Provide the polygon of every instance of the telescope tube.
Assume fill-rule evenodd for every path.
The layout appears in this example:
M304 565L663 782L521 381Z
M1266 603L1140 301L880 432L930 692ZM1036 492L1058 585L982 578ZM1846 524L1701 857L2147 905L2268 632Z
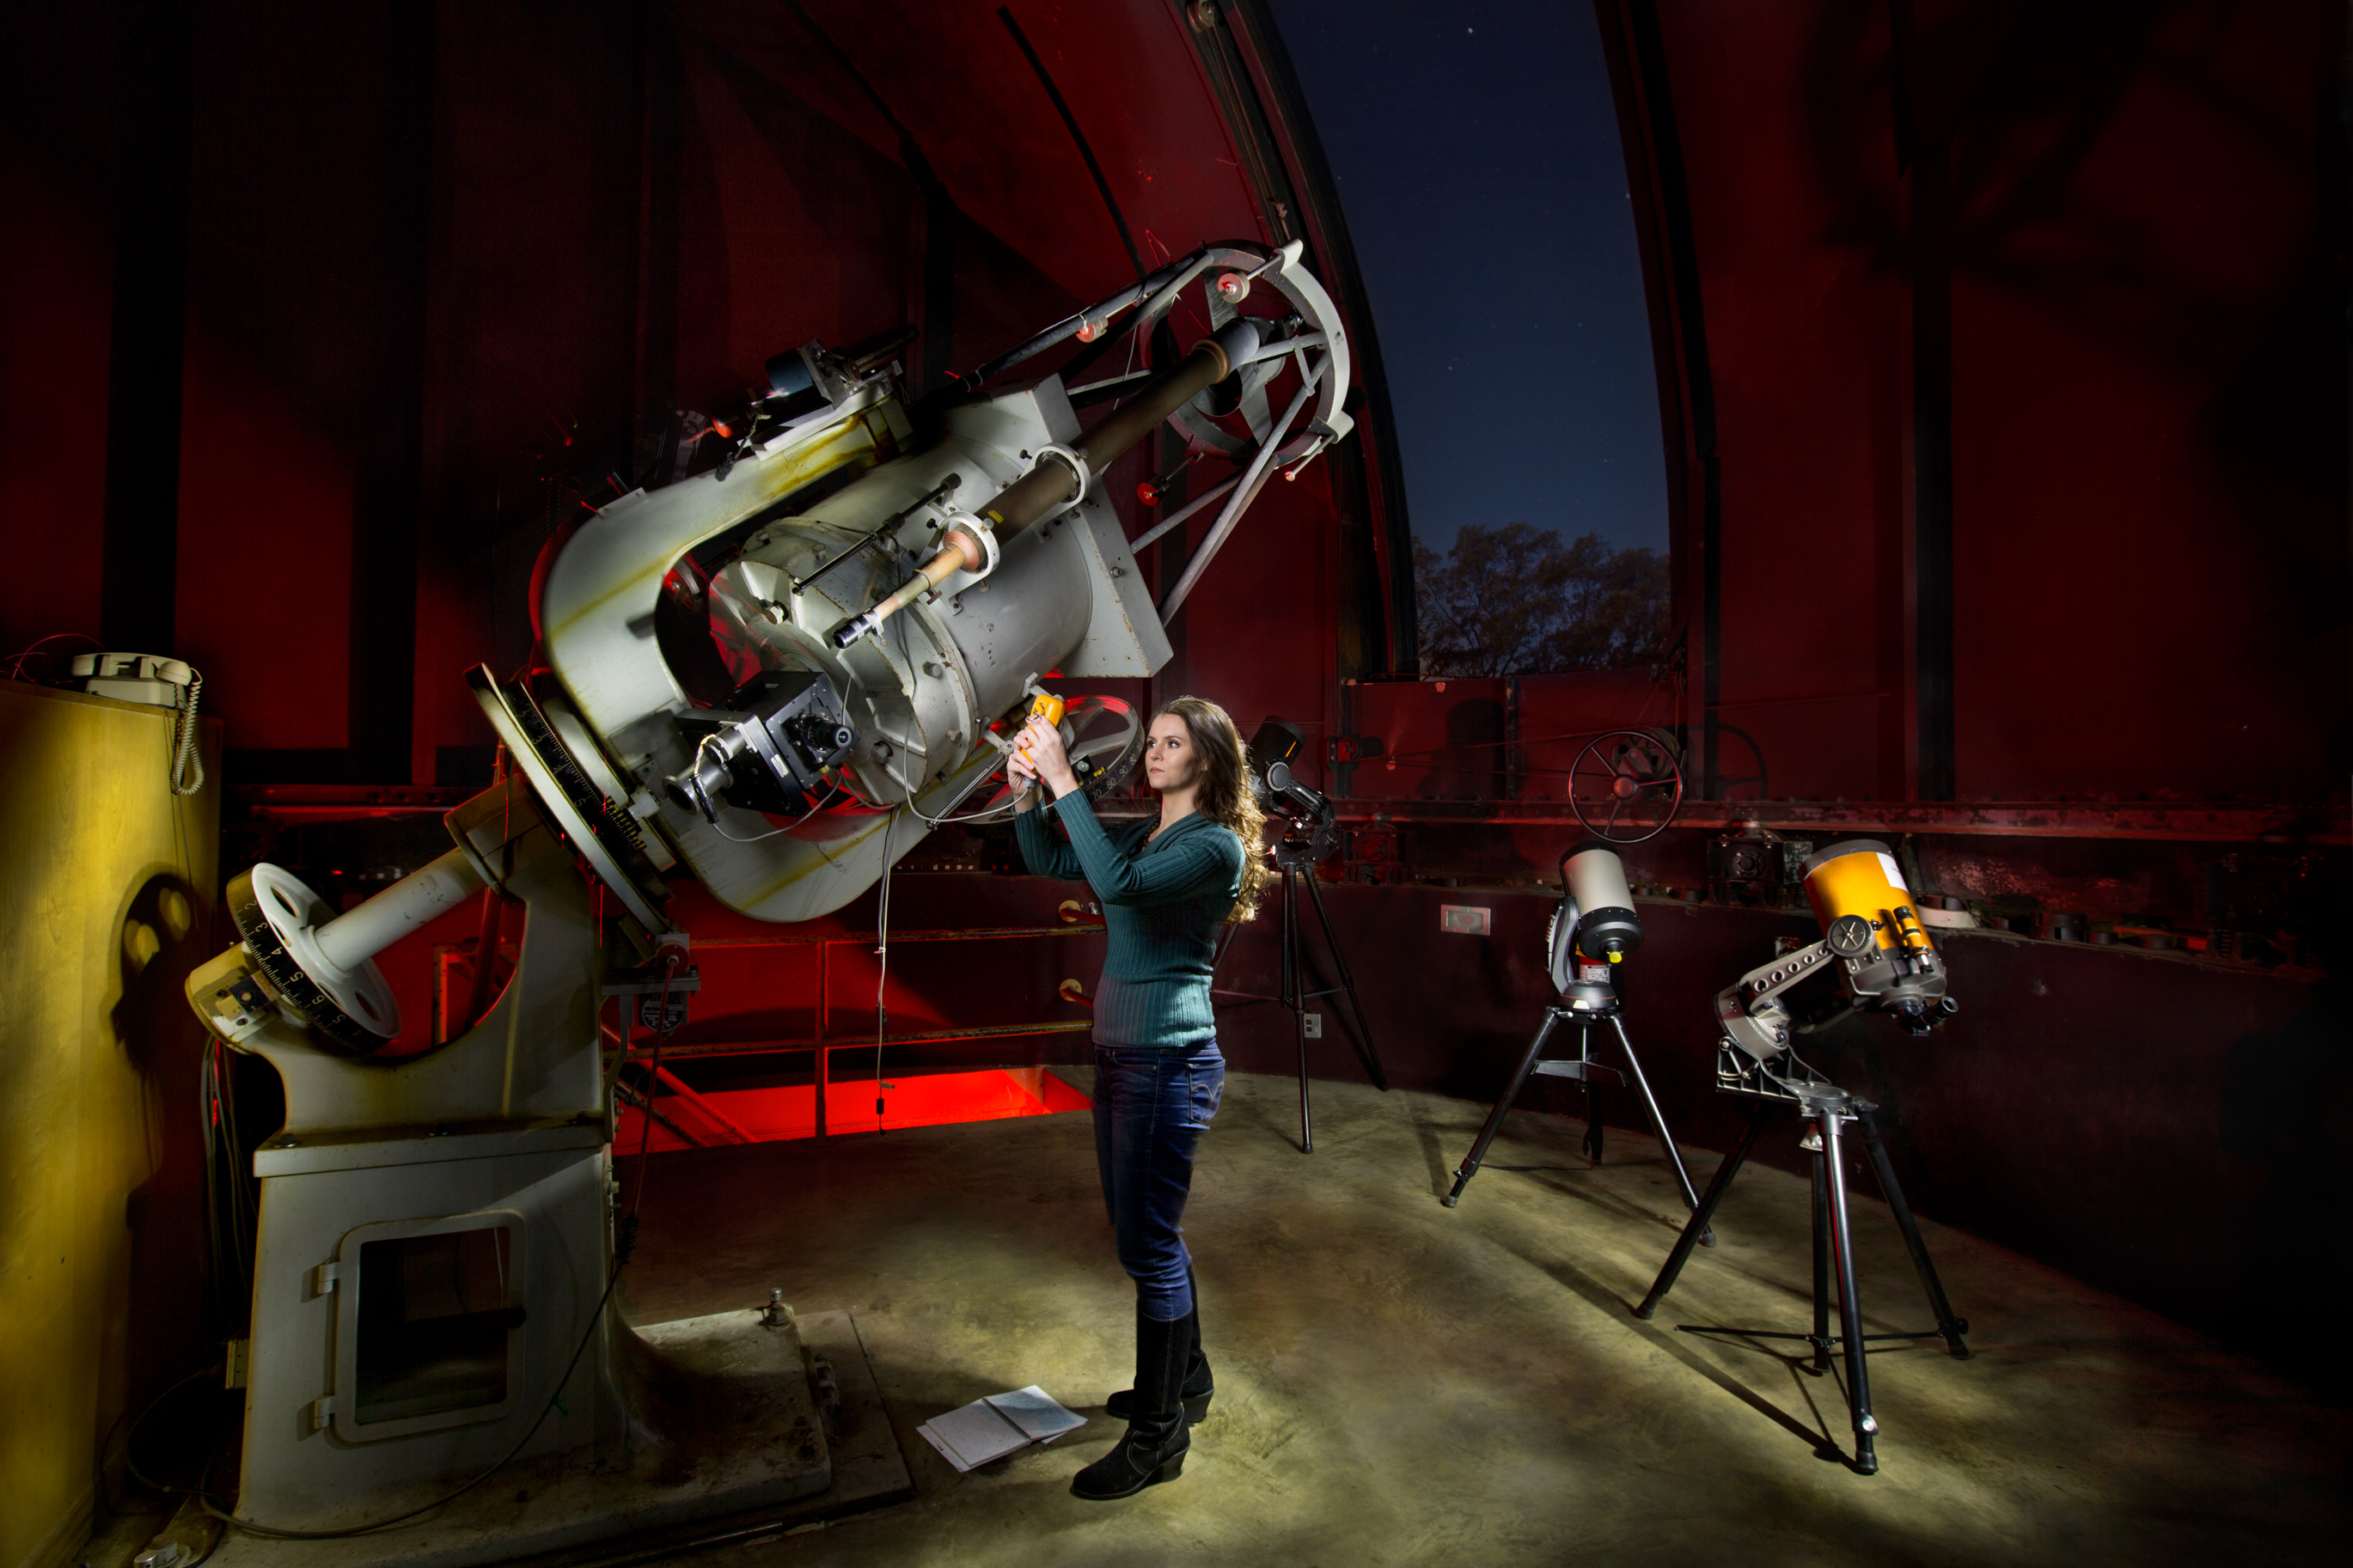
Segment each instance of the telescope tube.
M1577 946L1588 957L1614 963L1640 947L1643 936L1621 861L1615 850L1600 840L1587 840L1573 847L1562 860L1562 875L1567 890L1580 912L1577 931Z
M1231 374L1233 365L1250 361L1260 346L1259 328L1250 318L1238 318L1210 338L1200 341L1177 364L1157 376L1085 435L1076 450L1089 473L1099 473L1183 405ZM1079 476L1060 461L1042 460L977 510L1001 538L1008 538L1079 499L1083 489ZM960 570L976 570L984 555L973 542L953 532L935 556L897 591L832 634L833 646L844 648Z

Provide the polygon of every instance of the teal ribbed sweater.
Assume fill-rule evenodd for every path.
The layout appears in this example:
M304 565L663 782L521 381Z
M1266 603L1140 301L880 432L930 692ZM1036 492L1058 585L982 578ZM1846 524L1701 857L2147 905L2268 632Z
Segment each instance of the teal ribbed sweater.
M1089 882L1102 904L1110 940L1095 1001L1093 1039L1100 1045L1182 1048L1204 1044L1216 1037L1209 987L1218 932L1239 894L1243 864L1241 842L1231 830L1198 814L1188 815L1149 841L1152 819L1124 823L1106 832L1082 794L1075 791L1052 805L1017 815L1017 838L1032 874ZM1050 811L1059 814L1071 841L1060 843L1044 820Z

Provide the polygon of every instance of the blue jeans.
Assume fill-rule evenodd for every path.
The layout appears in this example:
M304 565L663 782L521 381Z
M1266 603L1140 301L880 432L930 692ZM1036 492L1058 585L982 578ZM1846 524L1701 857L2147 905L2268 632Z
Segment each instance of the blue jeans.
M1214 1040L1188 1049L1096 1046L1092 1107L1100 1173L1121 1264L1136 1282L1142 1313L1160 1322L1184 1318L1194 1309L1189 1258L1181 1235L1181 1215L1189 1193L1195 1149L1219 1107L1225 1078L1224 1061Z

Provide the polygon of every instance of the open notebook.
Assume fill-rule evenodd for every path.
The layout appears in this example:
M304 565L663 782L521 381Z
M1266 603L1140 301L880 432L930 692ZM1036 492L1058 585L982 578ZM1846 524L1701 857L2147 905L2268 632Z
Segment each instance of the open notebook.
M1085 1424L1085 1418L1060 1405L1036 1384L1022 1389L984 1398L924 1423L918 1430L961 1474L1009 1454L1034 1442L1049 1442Z

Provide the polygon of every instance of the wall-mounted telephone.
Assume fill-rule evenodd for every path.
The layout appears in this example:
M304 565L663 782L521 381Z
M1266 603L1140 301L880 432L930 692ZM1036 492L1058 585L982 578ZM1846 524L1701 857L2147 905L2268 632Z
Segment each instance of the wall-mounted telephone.
M85 691L108 698L174 709L180 715L168 777L174 795L191 795L202 789L206 776L196 752L196 712L203 685L203 676L186 662L175 658L123 652L100 652L75 656L70 669Z

